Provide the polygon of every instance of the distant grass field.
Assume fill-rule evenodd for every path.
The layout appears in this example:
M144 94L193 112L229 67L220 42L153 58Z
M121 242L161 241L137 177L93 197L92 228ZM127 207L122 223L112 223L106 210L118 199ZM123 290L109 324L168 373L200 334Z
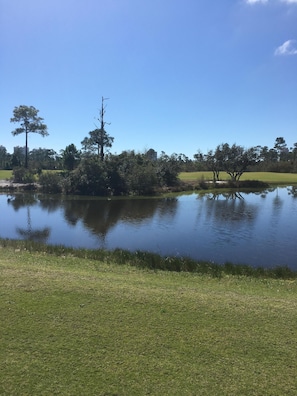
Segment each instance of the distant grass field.
M257 180L273 184L291 184L289 183L297 184L297 174L285 173L261 172L246 172L241 176L240 180ZM203 171L199 172L181 172L179 177L182 181L189 182L198 181L203 178L206 180L212 180L213 176L212 172L208 171ZM0 170L0 180L4 180L12 178L12 170ZM225 172L221 172L220 176L221 180L230 180L230 176Z
M0 395L149 395L241 395L295 396L297 392L296 372L297 362L297 281L234 276L213 277L195 274L144 270L111 262L83 259L66 254L61 256L1 247L0 252L0 316Z
M246 172L241 176L240 180L257 180L268 183L273 184L291 184L289 183L297 184L297 174L285 173L263 172ZM204 171L199 172L181 172L179 176L182 181L189 182L198 181L204 178L204 180L212 180L213 176L212 172ZM220 175L221 180L230 180L230 176L225 172L221 172Z
M12 176L12 171L10 170L0 170L0 180L6 180L11 178Z

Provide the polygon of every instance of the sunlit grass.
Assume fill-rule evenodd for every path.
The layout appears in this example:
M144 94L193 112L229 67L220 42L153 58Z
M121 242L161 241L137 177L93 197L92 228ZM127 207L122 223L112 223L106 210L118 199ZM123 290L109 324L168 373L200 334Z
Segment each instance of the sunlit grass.
M0 395L147 395L296 395L297 335L297 282L292 280L259 279L248 277L225 276L218 278L195 274L145 270L114 262L92 260L69 256L57 256L39 252L22 251L8 247L0 249L1 335L0 352L1 366Z
M257 180L262 181L267 183L278 184L284 184L297 183L297 174L289 173L262 172L246 172L241 176L240 180ZM211 171L203 171L199 172L181 172L178 177L183 181L199 181L204 178L204 180L213 180L213 175ZM12 177L12 170L0 170L0 180L6 180ZM225 172L221 172L219 177L223 180L230 180L230 176Z
M0 180L7 180L11 178L12 176L12 170L0 170Z
M256 180L268 183L275 184L291 184L289 183L297 184L297 174L287 173L263 172L246 172L241 176L240 180ZM179 176L182 181L200 181L201 179L208 180L212 180L213 176L212 172L206 171L202 171L200 172L181 172ZM230 176L225 172L220 172L220 180L230 180Z

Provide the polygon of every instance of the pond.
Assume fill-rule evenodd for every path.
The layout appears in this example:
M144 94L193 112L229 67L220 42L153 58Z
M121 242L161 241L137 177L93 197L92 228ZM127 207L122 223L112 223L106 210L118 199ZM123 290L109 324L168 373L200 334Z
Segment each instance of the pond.
M108 249L121 248L133 251L142 250L158 253L165 256L184 256L221 263L228 261L255 266L272 267L279 265L285 265L297 270L297 187L285 187L272 189L260 193L198 194L183 195L173 198L131 199L103 199L87 197L59 197L35 193L0 194L0 238L21 239L31 239L49 244L81 248L103 248Z

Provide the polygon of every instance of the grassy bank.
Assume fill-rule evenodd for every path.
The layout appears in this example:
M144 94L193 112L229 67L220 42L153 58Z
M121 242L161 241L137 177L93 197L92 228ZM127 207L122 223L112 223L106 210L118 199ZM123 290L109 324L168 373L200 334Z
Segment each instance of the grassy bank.
M22 245L7 245L0 249L1 335L0 354L1 364L0 395L191 395L295 395L297 390L296 380L297 350L297 281L292 279L287 280L228 275L224 273L220 277L182 272L154 271L125 264L119 265L115 258L104 256L100 259L77 257L68 250L59 255L38 250L23 250Z
M241 181L248 180L257 180L266 183L270 184L283 185L297 184L297 174L285 173L263 172L247 172L242 175L240 179ZM179 176L181 180L185 182L189 182L200 181L201 179L208 180L212 180L213 176L212 172L204 171L199 172L181 172ZM230 180L230 176L225 172L220 172L220 180Z
M113 262L119 265L127 265L139 268L139 269L158 270L173 272L186 272L204 275L219 278L226 275L249 276L257 278L288 279L297 279L297 271L292 270L286 266L280 266L268 268L257 267L256 262L254 267L247 265L227 262L224 264L218 264L208 261L200 261L185 257L173 256L169 257L149 252L141 251L131 252L127 250L119 249L112 250L96 249L79 249L69 248L64 246L48 245L28 240L12 240L0 238L0 247L15 249L19 251L23 251L36 252L58 256L69 256L81 259L87 259L105 262Z

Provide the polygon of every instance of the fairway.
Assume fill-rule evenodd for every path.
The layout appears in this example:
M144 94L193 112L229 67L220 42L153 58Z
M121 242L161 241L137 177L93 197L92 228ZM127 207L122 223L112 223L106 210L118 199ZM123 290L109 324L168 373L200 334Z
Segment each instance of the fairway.
M240 180L256 180L272 184L287 185L293 184L297 184L297 174L291 173L260 172L246 172L241 176ZM181 172L179 175L180 180L187 182L197 182L203 179L206 180L213 180L213 173L210 171L201 171L199 172ZM0 170L0 180L6 180L12 177L12 170ZM220 172L220 180L230 180L230 176L225 172Z
M0 355L1 362L0 395L205 395L278 395L295 396L297 391L296 373L297 361L297 282L292 280L259 279L224 275L220 278L184 273L142 270L125 265L66 256L58 256L9 248L0 248L0 288L1 296Z
M240 178L240 180L256 180L268 183L275 184L297 184L297 174L289 173L262 172L245 172ZM198 172L181 172L178 177L183 181L187 182L200 181L201 179L208 180L213 180L213 173L210 171L202 171ZM220 172L220 180L230 180L230 176L225 172Z
M0 170L0 180L7 180L11 178L12 176L12 171L10 170Z

